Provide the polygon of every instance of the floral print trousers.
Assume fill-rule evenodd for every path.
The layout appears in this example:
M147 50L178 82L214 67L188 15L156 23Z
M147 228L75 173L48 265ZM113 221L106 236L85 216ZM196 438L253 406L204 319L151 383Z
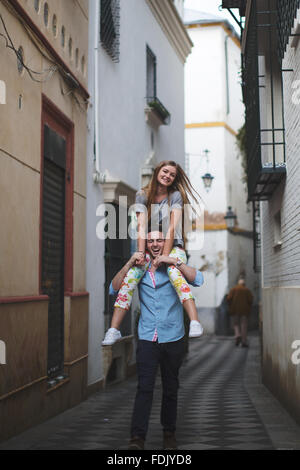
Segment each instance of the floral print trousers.
M138 284L148 269L150 264L150 256L146 251L146 264L143 266L134 266L129 270L124 279L118 294L114 307L118 307L127 310L129 309L132 301L133 293ZM175 289L178 296L182 304L185 300L194 299L194 298L186 280L180 271L173 265L172 265L167 268L167 270L170 281ZM175 245L168 256L180 259L184 263L188 262L187 261L185 250Z

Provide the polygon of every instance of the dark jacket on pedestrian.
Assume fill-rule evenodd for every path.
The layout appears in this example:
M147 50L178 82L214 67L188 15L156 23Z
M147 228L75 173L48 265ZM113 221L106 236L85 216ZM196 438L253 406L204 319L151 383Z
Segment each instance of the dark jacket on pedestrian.
M229 311L230 315L249 315L250 313L253 300L253 296L250 290L244 285L237 285L231 289L227 297L227 300L229 304Z

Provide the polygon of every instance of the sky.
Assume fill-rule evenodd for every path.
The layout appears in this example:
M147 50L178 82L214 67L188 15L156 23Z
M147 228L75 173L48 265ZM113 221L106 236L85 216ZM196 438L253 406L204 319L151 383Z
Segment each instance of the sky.
M235 27L236 31L240 34L240 30L238 26L230 14L226 9L220 10L217 8L222 4L222 0L185 0L184 4L186 9L191 9L205 12L212 13L217 16L228 19L231 24ZM233 12L239 20L239 11L236 9L234 9Z

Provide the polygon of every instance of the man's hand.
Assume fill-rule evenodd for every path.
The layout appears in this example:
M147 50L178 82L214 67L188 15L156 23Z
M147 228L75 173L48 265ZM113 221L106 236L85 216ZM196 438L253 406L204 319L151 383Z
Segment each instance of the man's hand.
M177 262L177 258L170 257L165 255L161 255L157 257L156 257L153 262L152 265L157 268L157 267L163 263L171 265L173 264L174 266Z
M119 290L125 277L129 270L130 269L134 266L141 265L145 264L145 257L144 253L140 252L135 252L123 267L115 276L112 281L112 286L115 291Z

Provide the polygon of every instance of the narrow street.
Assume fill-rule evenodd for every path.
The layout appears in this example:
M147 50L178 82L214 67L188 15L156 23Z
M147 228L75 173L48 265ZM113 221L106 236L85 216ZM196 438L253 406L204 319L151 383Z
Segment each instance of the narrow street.
M239 450L284 449L300 449L300 428L260 382L260 353L259 337L255 334L250 336L250 348L235 348L232 338L226 337L205 336L200 339L191 341L188 354L181 370L181 383L179 395L177 437L180 450L204 450L233 449ZM110 386L104 391L97 393L76 407L0 445L0 449L67 450L81 449L86 450L118 450L127 449L130 421L136 386L136 378L133 377L125 382ZM162 450L162 436L160 422L160 381L158 376L155 392L149 432L146 446L147 450Z

